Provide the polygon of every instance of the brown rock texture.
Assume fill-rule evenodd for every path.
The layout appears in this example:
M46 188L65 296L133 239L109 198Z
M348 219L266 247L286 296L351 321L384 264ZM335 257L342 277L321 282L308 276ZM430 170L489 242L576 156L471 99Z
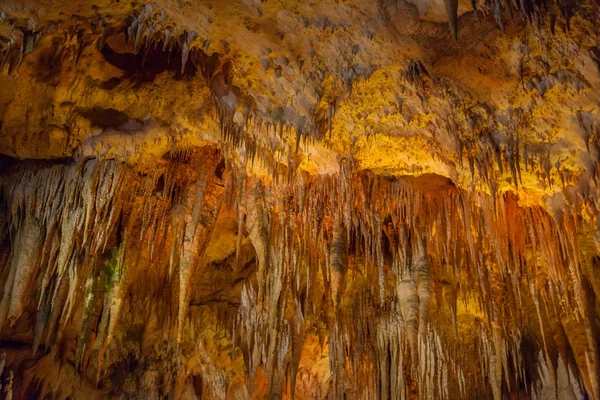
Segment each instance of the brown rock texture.
M600 400L600 4L595 0L188 0L0 0L0 398L15 399L587 399Z

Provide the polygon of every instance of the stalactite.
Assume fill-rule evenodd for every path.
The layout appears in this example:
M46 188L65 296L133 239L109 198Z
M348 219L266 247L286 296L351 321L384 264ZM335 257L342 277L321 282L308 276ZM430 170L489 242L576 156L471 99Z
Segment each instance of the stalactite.
M448 17L450 30L455 40L457 39L458 23L458 18L457 14L458 6L458 1L454 0L444 0L444 4L446 9L446 12Z
M269 253L268 249L270 238L270 224L269 217L266 211L266 206L264 196L264 189L260 182L253 190L252 197L245 202L247 210L247 222L249 234L258 257L258 269L257 273L258 281L258 300L259 304L263 304L266 287L266 271L269 266Z
M580 245L584 222L563 212L550 213L540 206L522 206L517 195L501 192L487 194L464 192L442 177L386 178L343 165L338 176L318 176L280 169L272 158L273 175L263 179L248 176L247 164L232 157L225 180L216 169L220 155L213 149L179 151L157 164L152 174L110 160L85 162L41 168L32 172L11 172L15 178L2 181L1 204L11 231L3 240L11 244L10 262L3 263L3 330L22 317L34 319L33 354L53 351L59 356L70 340L75 341L75 366L105 384L119 371L118 344L138 326L151 344L143 351L164 345L164 354L175 354L170 333L154 339L150 322L176 334L181 369L164 371L166 386L184 385L188 375L189 338L199 334L189 311L194 289L207 265L202 261L228 195L237 214L234 218L235 255L228 258L227 265L252 265L239 281L240 305L233 305L235 326L222 323L235 339L231 359L245 365L249 393L263 385L271 397L296 396L306 382L302 356L312 334L328 349L331 397L340 398L353 392L364 398L468 398L474 396L502 398L527 390L533 393L551 385L556 393L560 367L572 372L575 383L581 380L586 394L595 397L597 360L594 298L583 263L589 262ZM231 382L203 363L202 393L223 393ZM133 318L131 309L157 310L142 323ZM486 175L484 164L497 162L491 153L481 160L478 174ZM27 288L36 286L36 299L23 301ZM82 328L72 337L73 325Z
M7 381L4 388L4 396L5 400L12 400L13 396L13 387L12 389L13 383L14 375L13 371L9 371Z
M342 221L335 221L332 230L331 254L330 267L330 282L331 298L333 306L333 320L331 323L329 340L330 348L330 361L333 378L333 397L338 398L343 396L344 388L344 377L345 361L343 341L343 318L341 306L346 285L346 275L348 267L347 241L347 235Z
M184 204L183 216L184 236L180 251L179 266L179 296L178 327L177 341L180 342L182 338L183 327L187 315L190 293L190 287L213 230L223 199L221 187L218 189L213 181L214 168L217 164L214 156L211 162L205 162L202 169L198 173L198 179L193 188L189 192Z
M291 328L291 348L290 371L289 375L290 383L290 390L292 399L294 399L296 387L298 370L302 351L305 339L305 318L303 314L301 305L295 296L295 307L296 311Z
M107 292L104 296L103 310L100 321L97 340L98 346L98 367L96 379L99 382L104 372L104 360L107 349L113 338L114 333L116 329L120 311L123 304L123 295L124 289L123 280L123 273L125 254L123 250L116 252L110 266L111 271L107 287Z
M12 326L22 314L27 290L36 266L41 245L41 234L39 222L35 220L33 216L26 214L23 222L19 228L15 241L10 272L8 279L5 283L4 294L0 307L0 325L1 327L7 319Z

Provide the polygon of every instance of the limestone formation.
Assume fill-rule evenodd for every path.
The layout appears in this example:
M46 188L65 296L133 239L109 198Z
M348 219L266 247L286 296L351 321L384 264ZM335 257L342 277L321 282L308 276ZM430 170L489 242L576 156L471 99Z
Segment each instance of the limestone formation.
M189 0L1 0L0 9L0 399L495 399L600 399L600 2L596 0Z

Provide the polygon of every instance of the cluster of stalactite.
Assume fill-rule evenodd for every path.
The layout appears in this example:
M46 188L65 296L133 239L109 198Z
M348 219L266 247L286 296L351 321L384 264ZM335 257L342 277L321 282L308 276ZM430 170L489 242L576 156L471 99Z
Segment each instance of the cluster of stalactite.
M534 98L517 106L511 106L504 110L472 99L469 94L439 78L432 77L419 60L409 60L402 74L403 82L401 89L416 95L423 104L423 112L435 115L436 121L431 127L432 137L429 150L443 162L454 166L470 175L472 187L487 190L495 197L501 181L507 177L516 189L523 186L523 175L528 174L534 175L539 183L547 188L560 187L564 189L569 185L578 185L581 180L597 181L600 172L595 161L589 163L585 174L572 171L562 164L562 160L552 161L553 139L539 137L548 132L540 133L535 137L530 133L536 129L532 115L538 107L538 101ZM590 86L581 75L570 69L560 69L545 74L541 55L527 61L522 61L520 72L523 88L527 92L534 92L536 97L557 86L563 90L577 92ZM598 158L600 143L597 139L598 127L593 114L585 111L577 111L577 120L588 155L594 160ZM429 104L433 98L443 99L444 105L443 111ZM407 108L401 99L397 108L403 112ZM453 142L454 148L449 149L440 143ZM408 113L405 118L413 117Z
M135 14L128 25L118 28L108 23L109 18L97 15L89 21L77 21L63 37L55 40L53 44L60 60L64 59L64 50L69 50L74 43L75 62L79 60L79 56L84 48L91 44L97 39L99 47L103 48L110 35L122 30L133 43L136 52L143 51L144 61L151 47L161 45L163 51L172 51L174 46L178 46L182 52L180 66L182 74L197 35L195 31L179 32L167 12L155 4L145 4ZM499 0L485 1L471 0L473 11L492 14L500 28L504 31L506 21L514 20L513 10L517 11L523 20L539 29L545 19L549 19L552 32L559 14L564 20L567 31L570 19L579 6L575 0L532 0L508 1ZM0 23L6 22L13 24L7 35L2 37L0 52L0 68L8 64L9 70L19 68L24 56L32 52L43 35L54 27L39 26L39 22L31 17L24 26L17 26L16 19L2 11L0 15ZM458 32L458 0L444 0L451 32L456 39ZM201 45L208 48L211 39L206 38ZM199 51L197 43L194 48Z
M232 157L222 157L214 147L172 153L148 171L109 160L90 159L66 165L13 167L12 173L2 176L2 252L0 322L4 339L30 344L33 354L71 360L76 370L110 390L117 386L129 396L168 393L191 373L184 362L191 333L202 331L202 322L188 316L191 293L221 207L231 207L239 220L237 253L229 260L233 264L246 257L240 243L246 234L252 244L256 268L242 286L237 311L221 318L233 341L230 357L243 357L248 382L245 394L252 393L259 370L268 378L268 395L272 398L294 395L306 337L318 335L330 360L330 398L467 398L549 393L560 397L565 389L598 399L598 261L586 235L581 207L594 207L593 201L556 208L552 215L539 206L521 207L516 194L487 195L463 192L442 176L392 178L356 171L350 161L340 166L339 175L317 177L302 173L271 180L252 178ZM204 356L201 375L205 396L223 397L231 378ZM144 368L160 367L161 378L123 388L121 360L145 360ZM119 325L142 324L140 336L122 335ZM39 390L50 391L51 386L40 377L33 379ZM152 346L133 345L127 343L155 341ZM162 325L158 339L150 332Z
M41 60L48 71L53 71L68 60L77 63L83 51L94 43L110 63L129 72L133 70L161 72L169 70L179 76L185 73L202 76L210 89L216 106L221 130L226 140L236 146L243 145L250 154L264 149L273 154L285 144L284 133L295 143L296 153L301 142L323 140L331 130L339 98L347 94L344 89L326 90L321 86L328 76L333 76L337 86L344 87L339 72L316 68L310 79L315 88L317 103L312 106L313 115L299 115L291 106L275 105L267 112L257 110L254 97L234 85L233 56L209 51L210 38L200 38L195 30L178 26L166 10L155 4L145 4L133 13L125 24L108 23L109 18L96 15L88 20L75 18L62 34L52 38L51 48ZM498 0L481 4L475 0L472 7L492 11L502 27L502 9L511 17L513 8L519 10L524 20L540 28L541 21L549 15L553 25L559 13L567 22L578 7L573 1L526 1L514 2ZM27 26L3 13L0 22L11 22L10 34L0 39L0 69L7 63L9 72L20 65L24 56L32 52L42 36L55 27L40 26L32 17ZM469 129L459 129L461 122L448 119L448 131L456 135L458 151L476 146L471 141L482 136L497 148L491 127L495 122L484 105L475 105L472 109L462 110ZM541 95L558 81L572 85L577 91L586 85L584 80L563 69L539 75L521 65L522 72L532 72L532 77L521 77L528 91L535 88ZM527 154L519 154L519 148L522 141L518 134L518 124L527 125L526 116L531 110L515 109L515 126L508 127L510 144L503 151L509 164L514 163L520 157L527 158ZM428 73L418 61L407 66L407 80L413 82L419 91L426 91L436 95L450 94L449 89L439 82L437 87L426 87L419 75ZM109 45L111 39L119 42L121 35L132 53L120 54L114 52ZM484 168L494 163L474 159L469 161L471 170ZM447 5L456 13L457 1L447 0ZM484 154L480 158L500 156L472 150L476 154ZM268 137L271 129L279 135L279 140ZM511 164L511 171L516 183L518 172ZM456 16L449 18L456 31ZM453 104L454 112L463 104ZM458 132L468 132L466 137ZM419 95L426 99L428 94Z
M296 154L300 145L324 139L326 131L331 132L332 122L336 109L336 101L333 94L322 100L319 94L319 101L314 106L314 114L309 118L298 114L292 107L286 106L275 107L268 113L259 112L256 108L255 99L234 84L234 70L233 57L215 52L207 53L210 39L206 39L200 43L197 33L193 30L180 32L170 24L168 13L163 9L147 3L135 16L129 25L117 29L105 27L98 44L106 59L121 69L131 69L131 59L121 60L107 46L107 41L113 36L124 34L126 43L131 46L136 58L134 65L141 70L145 68L149 54L154 52L156 57L166 58L176 74L182 74L188 69L203 78L212 95L221 134L225 142L237 149L242 149L252 163L259 152L262 163L272 174L276 174L283 157L288 165L293 164L291 152L286 143L288 139L295 144ZM327 71L319 69L320 81L325 79Z
M471 0L472 9L476 13L483 10L484 14L490 13L493 16L501 30L504 32L506 23L514 19L514 10L518 12L523 20L539 29L542 24L543 20L549 16L553 33L558 14L564 19L566 30L569 30L569 21L578 6L576 0L529 0L511 1L497 0L485 1ZM458 0L444 0L446 11L448 16L450 29L454 37L457 38L458 30Z
M426 191L418 183L435 181L434 177L403 180L388 179L364 174L358 177L342 173L339 177L307 182L300 180L270 192L266 187L247 191L248 220L256 219L255 205L270 202L274 213L258 215L259 225L249 227L259 264L256 284L244 287L238 321L238 330L251 382L259 364L267 371L272 396L281 396L284 385L282 371L290 371L290 389L293 394L299 354L306 331L324 329L328 337L333 399L349 393L358 398L457 398L486 397L501 398L512 393L536 393L542 386L551 387L555 396L567 370L580 390L598 397L598 346L594 283L597 279L591 258L583 258L578 242L580 222L576 214L561 212L553 218L539 207L521 208L515 195L503 194L493 197L464 194L445 181ZM564 375L557 378L559 366Z
M101 161L90 159L67 165L39 166L22 166L2 178L2 280L3 284L0 317L4 340L30 343L34 356L56 350L60 359L72 356L64 353L73 350L73 362L77 371L84 371L98 382L104 379L112 362L124 355L111 355L111 345L120 319L149 318L149 313L169 327L162 333L174 346L180 339L190 300L190 288L216 221L223 200L222 167L218 150L210 149L175 152L152 170L142 170L130 167L113 160ZM75 350L62 345L75 338ZM72 327L78 327L76 338L69 337ZM22 323L34 329L24 331ZM127 301L128 293L136 295Z

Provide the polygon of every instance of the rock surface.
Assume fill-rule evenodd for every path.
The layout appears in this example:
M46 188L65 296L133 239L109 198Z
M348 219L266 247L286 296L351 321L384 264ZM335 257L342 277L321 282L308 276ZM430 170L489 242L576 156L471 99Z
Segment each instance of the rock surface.
M551 398L600 400L600 169L600 4L592 0L521 1L393 0L304 1L294 0L157 0L149 3L124 0L4 0L0 5L0 382L3 398L47 398L360 399Z

